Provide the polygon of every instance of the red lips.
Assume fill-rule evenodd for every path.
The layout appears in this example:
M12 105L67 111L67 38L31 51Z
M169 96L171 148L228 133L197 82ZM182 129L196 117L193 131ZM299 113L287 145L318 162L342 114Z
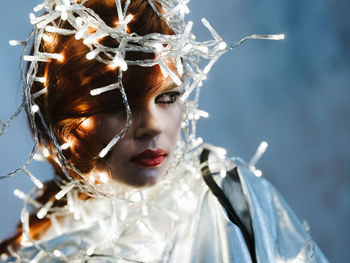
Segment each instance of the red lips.
M132 162L139 166L146 167L155 167L159 165L163 162L167 155L167 153L166 151L162 149L152 150L148 149L143 152L132 157L130 160Z

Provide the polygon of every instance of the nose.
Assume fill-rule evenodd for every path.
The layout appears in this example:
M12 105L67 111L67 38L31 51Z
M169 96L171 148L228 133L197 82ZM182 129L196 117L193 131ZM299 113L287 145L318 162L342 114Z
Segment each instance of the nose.
M144 106L139 109L138 109L136 113L133 113L133 122L135 126L134 135L136 139L143 140L151 139L157 136L162 133L163 130L161 117L159 113L156 108L155 104L150 103L150 104Z

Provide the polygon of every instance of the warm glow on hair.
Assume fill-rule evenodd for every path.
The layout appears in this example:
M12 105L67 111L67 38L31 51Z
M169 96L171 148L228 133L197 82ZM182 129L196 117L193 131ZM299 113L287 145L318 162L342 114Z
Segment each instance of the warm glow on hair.
M81 122L83 123L80 124L80 127L84 130L88 130L86 131L93 129L94 127L94 121L92 117L88 117L90 118L87 118Z
M92 23L86 23L82 18L76 17L76 23L78 27L76 34L60 34L55 31L59 30L66 33L72 30L68 20L59 25L50 24L45 27L45 37L41 40L40 52L49 54L48 63L38 63L38 77L31 88L35 98L35 103L39 108L45 119L53 128L60 144L65 149L61 149L68 162L85 174L88 175L96 164L96 158L106 142L99 138L97 132L99 128L97 114L120 112L126 113L120 92L105 92L120 88L112 85L118 81L118 69L123 70L122 82L130 105L142 105L155 90L153 83L155 78L161 73L159 66L149 67L141 67L127 64L127 61L154 59L157 54L134 51L129 51L124 54L112 53L113 57L108 57L98 49L94 52L85 44L99 43L106 47L115 48L121 45L118 41L101 30ZM157 15L147 1L131 1L126 15L119 21L114 0L90 0L83 4L101 16L108 27L118 27L117 30L134 32L141 36L151 33L159 33L169 35L175 34L164 21ZM51 146L50 137L40 123L39 117L37 125L44 136L43 144L52 152L48 157L60 176L64 176L56 161L55 151ZM101 183L109 176L95 174L95 183ZM101 63L96 57L109 61L109 63ZM161 51L162 46L158 45Z
M92 170L87 176L90 184L104 184L108 183L110 179L110 175L106 172L104 171L100 171Z
M124 26L124 30L128 33L130 33L130 28L128 27L128 23L129 23L133 20L134 16L132 14L128 14L126 17L124 22L122 23L127 25ZM121 24L118 19L114 22L115 29L116 28L118 28Z
M119 67L115 64L114 64L110 63L112 64L107 64L106 66L107 70L115 70Z
M53 43L54 38L52 34L46 33L44 33L42 38L45 42L45 44L50 45L54 44Z
M87 31L90 35L96 32L97 30L97 28L95 27L89 26L87 29Z
M107 172L99 172L98 175L99 181L104 184L106 184L109 180L109 176Z
M72 146L73 145L71 141L67 140L68 141L60 146L61 150L66 150Z
M62 52L57 55L59 55L56 60L61 63L63 63L65 61L65 57L63 52Z
M95 173L92 172L87 175L89 183L93 185L94 183L95 185L96 178Z

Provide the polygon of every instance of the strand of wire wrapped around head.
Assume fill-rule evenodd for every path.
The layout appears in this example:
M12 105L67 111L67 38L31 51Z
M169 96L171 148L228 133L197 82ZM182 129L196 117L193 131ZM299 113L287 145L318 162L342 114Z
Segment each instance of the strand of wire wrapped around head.
M124 1L119 0L113 1L117 19L113 25L109 25L95 12L88 5L89 1L63 0L47 0L34 8L35 14L30 15L34 30L27 40L22 42L12 42L12 44L23 44L25 48L22 64L22 76L24 84L24 101L23 105L27 111L34 136L35 145L27 162L20 168L9 174L9 176L19 171L26 171L26 167L34 156L39 151L47 158L51 158L63 172L67 181L74 181L72 174L79 175L79 179L75 181L88 192L96 193L95 189L88 181L83 171L67 159L65 152L72 146L72 142L58 138L55 130L46 120L39 101L47 95L47 80L44 72L40 72L40 66L44 63L64 63L67 54L52 52L43 52L43 43L49 46L48 51L57 37L62 38L73 38L82 41L88 50L85 56L86 61L101 63L117 72L116 82L89 90L91 99L95 100L100 96L114 90L118 90L127 115L125 128L121 131L96 154L95 158L104 158L117 142L126 132L131 125L132 115L122 80L130 67L137 66L148 68L158 65L160 70L164 77L169 77L178 85L182 85L185 91L182 96L185 110L183 128L183 140L179 141L177 155L179 160L184 152L195 147L201 142L196 136L196 119L207 114L197 108L200 89L202 82L211 68L220 56L232 48L237 46L248 38L280 39L281 35L255 35L245 38L233 45L228 46L211 26L206 19L202 19L203 24L207 27L214 39L201 42L197 41L191 31L193 25L191 21L185 22L184 16L188 11L187 0L152 0L146 1L158 17L166 23L172 33L164 34L155 32L142 35L129 31L134 19L132 8L133 1L128 0ZM152 55L141 58L128 59L127 53L136 52ZM108 39L113 42L113 46L104 43L101 39ZM201 67L203 59L208 62L205 66ZM38 184L34 176L30 176L34 182Z

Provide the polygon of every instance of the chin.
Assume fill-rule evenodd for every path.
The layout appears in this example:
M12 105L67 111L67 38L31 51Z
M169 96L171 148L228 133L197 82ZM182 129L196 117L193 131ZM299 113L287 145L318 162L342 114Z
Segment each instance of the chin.
M150 171L146 173L148 174L134 174L133 176L131 172L126 178L121 178L115 177L115 180L125 185L137 188L144 188L151 187L157 184L163 175L157 171L152 172Z

